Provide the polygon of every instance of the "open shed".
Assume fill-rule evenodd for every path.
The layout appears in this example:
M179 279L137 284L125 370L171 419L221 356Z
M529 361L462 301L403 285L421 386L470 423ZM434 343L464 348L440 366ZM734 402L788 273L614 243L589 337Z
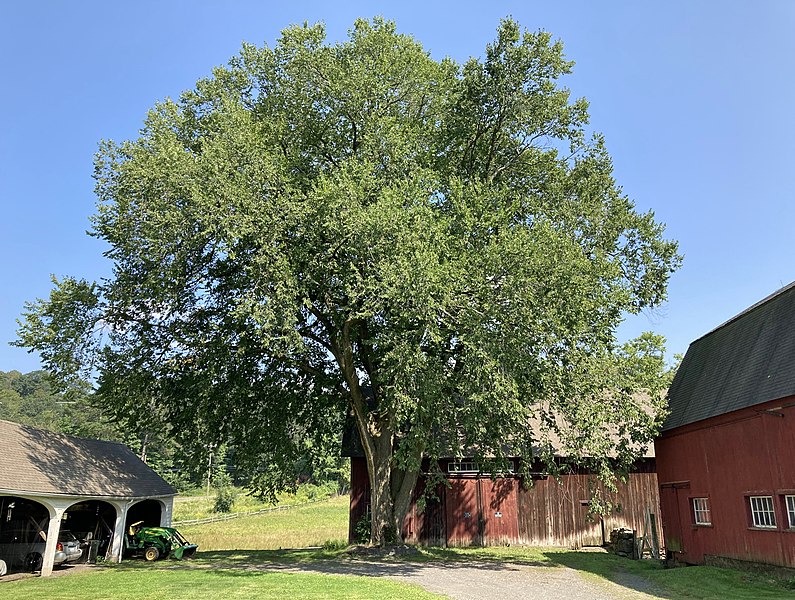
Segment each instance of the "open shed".
M149 526L167 526L171 524L175 490L122 443L79 438L0 420L0 555L23 549L12 544L26 544L25 562L29 568L40 567L42 576L48 576L52 571L59 535L62 529L71 530L78 538L99 540L99 554L110 560L121 561L125 531L133 522L142 521Z

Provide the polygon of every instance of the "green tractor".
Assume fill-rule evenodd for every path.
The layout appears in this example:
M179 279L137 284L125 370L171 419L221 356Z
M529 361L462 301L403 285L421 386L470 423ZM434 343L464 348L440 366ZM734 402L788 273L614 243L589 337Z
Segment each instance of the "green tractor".
M129 556L142 556L148 561L153 561L171 556L177 559L190 558L194 556L198 546L194 544L190 544L176 529L168 527L142 527L142 521L130 525L129 534L125 536L125 553Z

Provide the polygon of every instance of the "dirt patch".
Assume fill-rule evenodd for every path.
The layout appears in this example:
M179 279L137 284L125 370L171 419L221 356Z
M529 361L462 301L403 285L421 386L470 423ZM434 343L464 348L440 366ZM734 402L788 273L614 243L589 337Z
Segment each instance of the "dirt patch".
M91 569L101 569L102 567L98 565L88 564L78 564L74 565L68 565L60 567L54 567L51 576L56 577L62 576ZM16 581L29 578L39 577L39 573L19 572L13 572L15 573L10 573L0 578L0 583L5 582Z

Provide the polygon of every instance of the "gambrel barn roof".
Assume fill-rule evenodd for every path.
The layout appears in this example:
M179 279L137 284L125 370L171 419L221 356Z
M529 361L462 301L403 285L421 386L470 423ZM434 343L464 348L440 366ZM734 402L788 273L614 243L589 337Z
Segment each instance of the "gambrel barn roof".
M0 420L0 491L12 491L43 495L89 496L127 498L138 497L158 497L176 495L176 491L122 443L79 438Z
M795 281L747 309L702 337L692 342L675 376L669 391L670 414L663 427L663 431L769 401L795 395Z

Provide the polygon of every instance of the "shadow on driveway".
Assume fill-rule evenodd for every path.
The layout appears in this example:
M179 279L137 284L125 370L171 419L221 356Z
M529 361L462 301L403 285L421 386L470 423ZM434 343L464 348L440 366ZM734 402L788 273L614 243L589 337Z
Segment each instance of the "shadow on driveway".
M201 552L191 561L157 562L158 569L211 569L221 576L238 577L257 572L304 572L332 575L384 577L418 585L429 591L444 594L455 599L468 600L493 600L523 598L543 598L547 600L646 600L671 598L661 594L642 576L623 570L620 559L603 553L553 551L536 553L537 559L522 558L520 552L502 557L468 556L464 554L446 553L442 550L402 557L350 555L344 551L317 549L255 551L219 551ZM128 562L117 567L125 569L148 568L148 564L141 562Z

